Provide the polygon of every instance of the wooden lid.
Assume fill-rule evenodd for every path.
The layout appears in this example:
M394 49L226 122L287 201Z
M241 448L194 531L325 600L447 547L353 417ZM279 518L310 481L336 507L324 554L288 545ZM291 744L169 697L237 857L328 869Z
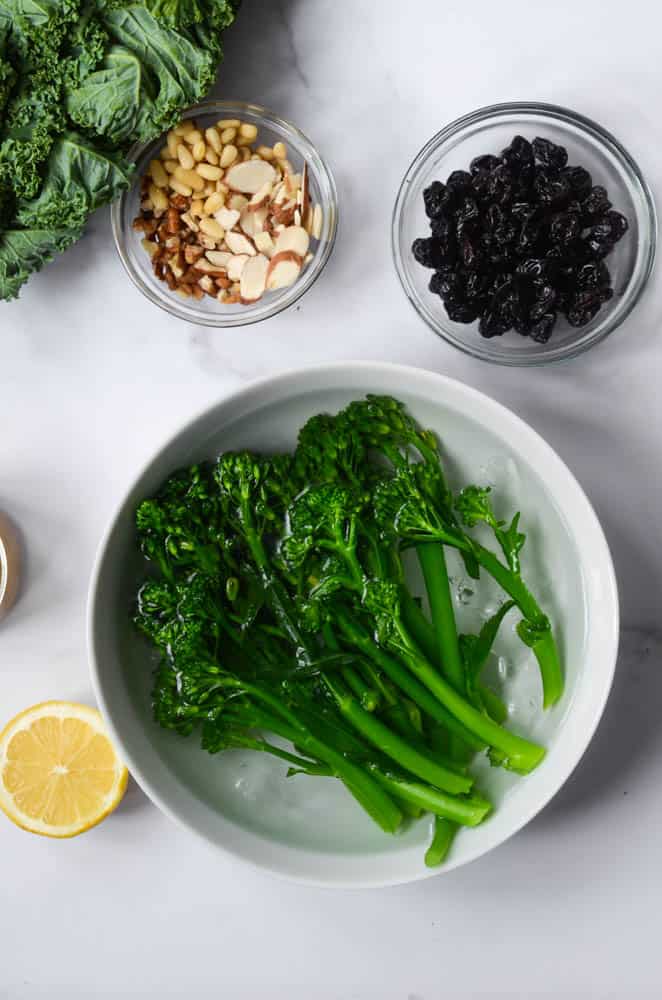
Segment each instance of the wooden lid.
M0 512L0 619L8 612L17 597L19 585L21 564L19 540L16 530L7 516Z

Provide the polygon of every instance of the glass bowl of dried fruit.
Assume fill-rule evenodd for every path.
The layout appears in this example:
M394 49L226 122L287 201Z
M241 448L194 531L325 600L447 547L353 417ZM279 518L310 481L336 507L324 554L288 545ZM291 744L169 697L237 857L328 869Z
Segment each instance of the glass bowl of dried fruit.
M131 280L151 302L190 323L216 327L241 326L271 317L299 299L319 276L333 249L337 227L337 195L332 173L308 138L294 126L261 107L240 102L209 101L184 111L180 123L161 138L132 150L137 180L112 207L112 226L118 253Z
M400 187L393 215L392 240L395 265L405 293L421 317L445 340L474 357L506 365L538 365L572 358L603 339L624 321L639 299L653 267L657 223L651 193L635 161L613 136L585 117L562 108L541 104L511 103L480 109L450 124L430 140L414 159Z

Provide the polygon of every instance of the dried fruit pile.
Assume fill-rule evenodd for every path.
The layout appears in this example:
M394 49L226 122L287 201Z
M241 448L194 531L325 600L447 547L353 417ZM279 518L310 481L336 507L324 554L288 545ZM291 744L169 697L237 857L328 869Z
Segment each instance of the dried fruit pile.
M265 292L292 285L312 258L309 239L320 239L323 218L321 207L310 202L307 166L295 173L282 141L273 146L257 145L258 129L254 124L232 119L222 120L202 132L190 118L169 132L159 158L152 161L142 183L141 214L133 221L134 229L144 234L143 245L150 256L155 275L184 298L202 299L205 293L225 305L256 303Z
M432 236L415 240L411 251L421 265L435 269L428 288L441 297L450 320L467 324L479 320L479 333L487 338L501 335L512 329L541 343L547 342L560 314L572 327L587 325L613 293L609 269L604 260L628 229L627 219L613 208L604 187L593 184L590 173L582 166L567 166L567 149L539 136L531 142L518 135L499 156L485 155L473 159L469 171L455 170L444 184L436 180L424 192L425 209L430 221Z

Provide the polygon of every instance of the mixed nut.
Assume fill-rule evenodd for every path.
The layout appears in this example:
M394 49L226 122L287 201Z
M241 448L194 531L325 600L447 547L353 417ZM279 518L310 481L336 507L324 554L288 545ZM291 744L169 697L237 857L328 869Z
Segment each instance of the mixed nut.
M297 173L288 159L286 146L280 141L271 146L258 144L258 126L238 119L224 119L203 130L189 118L170 131L158 158L151 161L141 183L140 215L133 221L133 229L143 233L142 245L149 255L155 275L183 298L201 299L207 294L224 305L256 303L266 292L292 285L312 259L310 240L320 240L323 222L322 206L311 202L307 164Z

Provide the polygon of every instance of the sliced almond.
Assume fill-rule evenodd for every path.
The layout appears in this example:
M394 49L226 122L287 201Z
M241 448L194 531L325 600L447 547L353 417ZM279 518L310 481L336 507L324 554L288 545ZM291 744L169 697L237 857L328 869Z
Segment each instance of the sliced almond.
M225 233L225 243L229 250L234 254L246 254L250 256L256 255L256 251L254 245L244 234L233 231Z
M300 194L301 196L300 203L302 219L305 219L307 214L310 203L309 183L307 163L306 165L305 163L302 172L302 178Z
M273 189L273 185L271 182L267 182L252 196L248 203L247 209L252 212L261 208L267 204L271 195Z
M225 273L225 268L217 265L213 264L205 258L201 258L192 265L195 270L208 274L212 274L216 275Z
M286 174L284 182L288 192L292 196L294 196L301 186L301 175L297 173L289 173L291 174Z
M250 211L248 205L240 217L240 227L247 237L253 238L258 233L264 230L266 221L268 214L268 207L264 206L254 211Z
M207 260L215 266L225 269L227 268L232 257L231 253L224 251L208 250L205 255Z
M227 267L227 276L230 281L239 281L244 268L248 260L251 259L247 254L239 254L237 255L231 255Z
M296 209L296 202L293 200L289 200L275 208L273 215L274 223L290 226L294 223L294 216Z
M228 231L233 229L239 220L241 214L239 210L222 207L218 211L214 213L214 217L224 230Z
M267 232L256 233L253 239L254 243L258 251L270 258L274 252L275 245L269 233Z
M323 214L321 206L322 205L316 204L313 211L312 228L311 236L317 240L319 240L321 236L323 220Z
M254 257L247 260L241 274L240 285L240 294L242 303L247 304L257 301L265 292L267 274L270 264L268 258L261 253Z
M295 252L300 258L304 258L309 248L309 237L307 232L301 226L290 226L281 231L277 238L275 246L275 254L290 250Z
M312 204L309 204L303 218L303 226L310 235L312 233L313 219L314 212Z
M285 250L273 256L270 261L267 275L266 286L270 291L292 285L297 280L302 268L302 258L292 250Z
M206 250L214 250L217 246L218 241L212 237L205 234L201 232L197 236L198 243Z
M275 182L277 178L276 171L270 163L260 160L248 160L241 163L235 164L228 169L224 177L225 182L231 190L246 194L255 194L266 184Z
M272 200L274 204L278 205L287 200L287 196L288 194L286 186L284 182L280 182L274 189L272 195Z
M248 204L248 199L244 196L240 194L232 194L228 200L227 205L231 210L235 210L241 213L245 209Z

